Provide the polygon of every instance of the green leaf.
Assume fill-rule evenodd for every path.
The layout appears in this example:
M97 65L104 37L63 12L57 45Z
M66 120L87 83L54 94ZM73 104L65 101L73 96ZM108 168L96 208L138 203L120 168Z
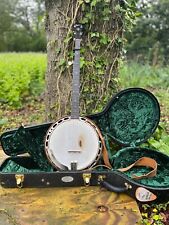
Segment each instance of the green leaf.
M85 64L85 58L84 57L80 57L80 68L84 68L83 67Z
M56 54L59 54L61 52L61 48L56 48Z
M63 66L66 62L65 59L61 59L59 63L59 66Z
M161 219L161 216L159 215L155 215L151 218L153 218L153 220L157 221Z

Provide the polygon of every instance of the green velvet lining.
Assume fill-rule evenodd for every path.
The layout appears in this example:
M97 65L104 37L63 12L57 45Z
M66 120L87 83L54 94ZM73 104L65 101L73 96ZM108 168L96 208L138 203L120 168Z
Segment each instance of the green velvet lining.
M36 163L35 164L31 157L9 157L4 163L1 168L1 171L4 173L30 173L39 172L43 172L43 170L38 167Z
M44 145L42 145L43 141L40 146L37 141L37 138L34 138L32 134L22 126L18 129L18 130L15 136L17 136L18 141L20 142L30 155L40 168L44 171L48 172L53 171L53 169L50 163L49 163L45 154L44 147Z
M17 138L21 136L22 132L23 129L21 129L19 128L14 130L4 132L1 136L0 138L1 144L5 153L10 156L16 156L27 152L27 150L20 140L21 139L22 141L22 138ZM28 133L26 132L30 133L33 138L36 139L36 144L41 148L42 152L44 147L44 142L45 136L48 130L52 123L45 123L47 124L42 124L34 126L26 127L21 126L21 128L24 128L25 131L23 132ZM27 137L24 134L25 138Z
M115 155L114 156L112 160L113 168L113 169L124 168L128 166L136 161L140 158L146 156L144 157L149 157L155 159L157 162L158 166L157 170L157 174L156 176L152 178L137 180L137 182L138 182L145 185L155 187L169 187L169 157L157 151L145 148L128 147L121 150ZM132 178L133 173L134 174L138 175L142 175L150 171L150 168L142 167L133 167L132 169L124 173L127 177Z
M122 145L131 146L132 144L137 145L144 142L151 136L159 122L160 114L159 104L158 103L154 96L152 96L149 92L145 92L141 89L142 90L130 90L122 92L115 98L113 99L112 103L107 111L103 114L92 118L100 128L102 132L110 136L114 140Z

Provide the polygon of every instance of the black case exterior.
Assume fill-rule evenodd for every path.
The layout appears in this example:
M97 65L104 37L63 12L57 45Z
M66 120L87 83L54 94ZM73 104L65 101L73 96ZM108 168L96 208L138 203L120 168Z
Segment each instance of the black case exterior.
M103 186L110 191L118 193L125 193L134 198L135 198L136 189L139 187L142 187L147 189L158 197L156 201L167 201L169 198L169 188L164 188L146 187L148 186L138 184L136 181L126 178L126 176L121 173L117 171L93 171L73 171L69 172L63 171L50 172L30 173L25 173L17 174L17 176L23 176L24 180L18 185L17 182L16 173L1 173L0 178L1 186L7 188L38 188L61 187L67 187L94 186L98 186L102 187ZM86 182L86 177L89 177L90 182ZM24 161L24 156L23 159Z

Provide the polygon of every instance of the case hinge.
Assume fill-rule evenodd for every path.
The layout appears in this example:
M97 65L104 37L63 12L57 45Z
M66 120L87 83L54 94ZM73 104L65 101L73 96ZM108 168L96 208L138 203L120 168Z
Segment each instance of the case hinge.
M24 179L24 175L22 174L17 174L15 175L16 183L18 188L22 188L23 186Z

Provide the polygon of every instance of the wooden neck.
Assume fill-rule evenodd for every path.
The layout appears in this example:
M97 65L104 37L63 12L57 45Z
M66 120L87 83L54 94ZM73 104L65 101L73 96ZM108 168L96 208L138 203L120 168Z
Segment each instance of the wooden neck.
M79 106L80 88L80 41L81 41L80 39L76 39L75 42L75 51L73 67L73 72L72 89L71 107L71 118L74 119L78 119L79 117Z

